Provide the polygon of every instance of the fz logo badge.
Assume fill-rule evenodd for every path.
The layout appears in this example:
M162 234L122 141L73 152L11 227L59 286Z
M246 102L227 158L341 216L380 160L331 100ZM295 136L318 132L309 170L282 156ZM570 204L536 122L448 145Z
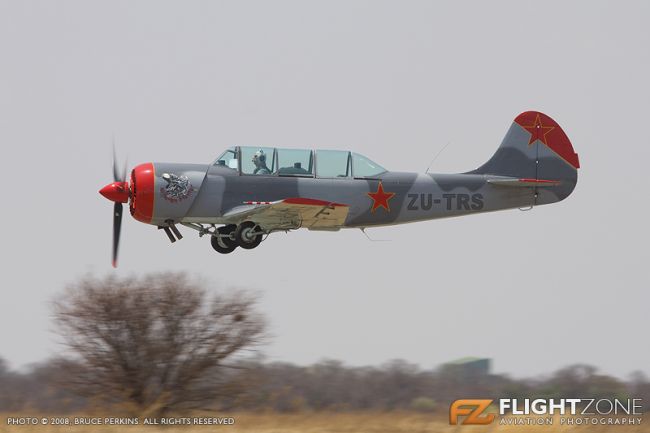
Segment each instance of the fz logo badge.
M495 417L495 414L483 414L494 401L489 399L461 399L453 402L450 407L449 416L449 423L452 425L458 425L458 417L465 416L466 418L459 423L463 425L486 425L492 423Z

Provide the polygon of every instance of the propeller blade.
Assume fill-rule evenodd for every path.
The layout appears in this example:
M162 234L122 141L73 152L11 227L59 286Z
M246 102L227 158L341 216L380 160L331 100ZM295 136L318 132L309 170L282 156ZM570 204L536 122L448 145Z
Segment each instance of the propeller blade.
M127 174L127 172L128 160L125 159L122 172L121 182L126 182Z
M115 142L114 137L112 142L113 152L113 178L114 182L121 182L122 180L121 181L119 170L117 164L117 160Z
M113 237L112 260L112 264L115 269L117 266L117 260L119 243L120 237L121 225L122 219L123 207L122 203L116 202L114 206L113 223Z
M119 168L117 160L115 140L114 135L112 139L113 155L113 172L114 182L125 182L126 180L127 163L126 160L123 166L121 173Z

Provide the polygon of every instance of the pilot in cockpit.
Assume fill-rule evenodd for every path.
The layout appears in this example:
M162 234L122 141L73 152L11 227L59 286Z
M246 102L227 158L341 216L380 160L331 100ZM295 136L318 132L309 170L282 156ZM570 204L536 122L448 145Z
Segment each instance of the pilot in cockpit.
M253 162L256 168L254 169L253 174L258 174L262 175L267 174L271 174L271 173L266 164L266 155L261 149L254 153L252 158L252 162Z

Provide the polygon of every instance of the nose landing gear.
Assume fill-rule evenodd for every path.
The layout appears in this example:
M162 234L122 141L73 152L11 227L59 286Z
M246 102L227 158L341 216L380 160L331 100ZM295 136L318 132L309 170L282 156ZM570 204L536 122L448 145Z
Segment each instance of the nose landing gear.
M213 224L207 226L197 223L180 223L183 225L198 231L200 237L210 234L211 244L214 250L222 254L229 254L238 247L245 249L252 249L257 247L263 240L263 236L269 233L265 231L257 224L251 221L244 221L238 225L232 224L228 224L218 228Z
M237 241L234 239L237 226L233 225L227 225L217 229L218 236L211 236L211 244L214 249L218 252L222 254L226 254L230 253L236 249L238 245Z

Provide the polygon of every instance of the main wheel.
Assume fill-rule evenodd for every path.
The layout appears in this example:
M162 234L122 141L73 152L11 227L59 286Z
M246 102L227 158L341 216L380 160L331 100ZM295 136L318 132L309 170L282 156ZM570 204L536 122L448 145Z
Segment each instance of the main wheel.
M230 253L236 249L238 245L236 241L232 237L232 235L236 227L237 226L229 225L221 227L216 231L220 234L225 235L230 235L231 237L227 237L211 236L211 244L214 249L218 252L222 254L226 254Z
M250 221L246 221L237 226L235 233L235 237L237 244L241 247L245 249L252 249L256 247L261 243L262 239L262 233L256 234L254 233L261 231L260 227L254 223Z
M220 241L225 245L229 247L234 246L238 246L237 242L235 239L235 233L237 226L233 224L229 224L231 225L226 225L221 227L217 229L217 232L222 235L227 235L230 237L219 237Z

